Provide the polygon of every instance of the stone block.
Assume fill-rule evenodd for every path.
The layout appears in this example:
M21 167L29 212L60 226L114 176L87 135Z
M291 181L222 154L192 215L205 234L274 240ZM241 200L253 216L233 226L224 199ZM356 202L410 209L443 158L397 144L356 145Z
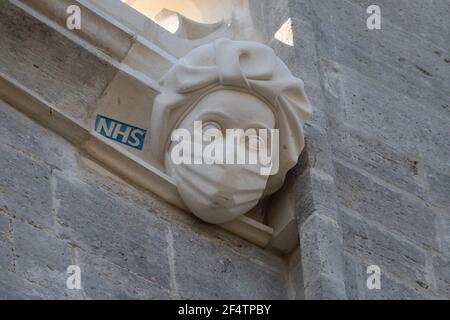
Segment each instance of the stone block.
M2 210L0 207L0 272L6 272L6 270L13 271L15 267L14 262L13 251L11 245L11 231L10 218L2 214Z
M356 130L343 124L338 124L341 130L348 130L345 134L345 141L336 141L333 148L336 152L338 158L354 165L380 179L407 192L418 196L425 200L425 178L424 161L416 157L400 152L388 144L366 135L362 132Z
M0 40L2 51L0 55L0 71L11 77L24 86L30 89L58 108L65 111L71 116L77 119L84 119L89 115L91 108L115 73L114 68L54 30L8 2L2 8L2 13L0 17L0 33L3 35Z
M288 262L288 283L287 283L290 293L289 298L297 300L303 300L305 297L304 292L303 269L301 260L300 247L296 247L292 252Z
M345 287L343 282L327 275L321 274L315 280L305 287L305 296L307 300L346 300L347 298L345 291Z
M435 275L437 285L437 289L440 294L447 299L450 299L450 259L439 256L435 256L433 260L433 264Z
M423 203L419 201L415 201L402 193L395 192L375 182L368 177L335 161L337 188L337 192L340 203L344 206L358 212L363 216L382 225L387 229L395 232L407 238L411 241L422 244L427 247L438 249L436 225L437 214Z
M409 284L400 281L394 277L384 272L384 268L381 268L380 281L380 289L369 289L367 286L367 279L372 274L367 274L367 267L371 265L354 257L352 254L345 254L346 276L346 291L349 299L356 300L425 300L439 298L425 288L420 287L417 283L413 284Z
M329 144L329 140L328 135L324 130L314 125L306 124L304 129L305 131L305 154L308 158L308 167L320 170L321 171L334 178L333 155L331 147Z
M345 281L344 279L347 298L350 300L355 300L364 299L361 293L361 289L365 284L365 283L361 276L361 266L359 261L354 257L350 254L345 251L343 255L344 263L344 269Z
M288 0L281 0L277 2L265 1L256 1L252 0L248 2L249 10L250 17L251 15L254 31L257 34L253 36L260 37L262 41L266 42L271 40L273 36L277 31L290 16L288 4Z
M346 89L346 117L347 123L356 128L363 128L367 134L400 150L405 151L412 155L420 155L425 161L438 167L449 167L439 159L450 157L449 139L445 139L447 135L446 129L450 123L450 119L435 114L426 110L427 104L420 104L413 100L384 88L382 82L371 80L363 75L345 68L343 79ZM423 117L425 111L428 117ZM399 78L396 82L402 82ZM433 99L427 101L432 103ZM422 92L427 90L418 90Z
M48 166L34 161L20 152L4 145L0 145L0 207L9 214L18 218L23 219L36 226L42 228L53 229L52 203L51 182L51 170Z
M120 198L111 196L99 188L74 179L69 181L57 176L56 196L59 202L59 208L57 214L57 218L61 227L58 231L59 236L88 252L111 262L163 287L169 287L169 267L167 254L166 231L166 224L158 218L135 208L131 203L122 202Z
M430 282L427 277L426 266L426 262L427 256L425 251L408 241L399 237L379 226L372 224L346 209L340 210L341 216L340 220L343 231L343 241L345 250L349 252L357 258L365 261L370 264L377 265L383 270L396 277L400 281L408 281L415 284L418 280L422 284L430 286Z
M251 254L241 255L230 248L226 244L213 241L191 232L182 228L174 228L173 237L175 279L180 297L190 299L287 299L287 288L282 269L275 269L259 259L255 259Z
M66 299L70 295L66 286L66 281L68 276L66 272L69 265L73 264L71 248L67 243L55 237L50 235L46 232L33 227L26 223L14 221L13 226L14 248L16 271L17 274L38 287L43 297L59 299Z
M427 181L428 186L430 191L429 200L434 205L439 207L446 211L450 216L450 167L448 173L441 172L432 167L427 166L425 169Z
M447 35L450 28L449 18L450 14L450 9L446 0L438 0L433 2L420 0L400 0L396 1L380 0L375 3L381 7L383 20L384 19L390 23L395 24L397 28L403 29L421 40L418 42L430 42L442 48L448 52L450 51L450 44ZM370 0L350 0L350 2L360 5L364 10L374 2Z
M315 35L313 25L309 22L302 20L295 16L291 16L291 20L294 46L293 47L295 60L295 64L286 64L291 68L294 75L303 79L308 87L320 82L320 76L318 68L318 60L315 43Z
M302 257L303 273L305 288L312 285L318 278L321 283L321 277L324 276L331 278L338 282L343 282L344 276L343 272L342 247L342 241L341 230L335 221L327 217L324 217L318 214L314 214L299 227L300 235L300 249Z
M134 299L151 300L157 299L166 300L172 298L168 288L163 288L145 278L139 276L127 269L123 268L100 257L96 256L80 251L78 261L81 271L81 283L83 295L88 299L104 299L109 300L113 299L126 300Z
M441 245L441 250L440 250L444 255L449 256L450 256L450 216L448 213L444 212L440 214L440 220L438 228L440 233Z
M371 59L381 61L389 65L390 69L387 72L401 71L406 73L411 80L415 79L417 84L421 84L424 89L428 88L440 92L450 92L450 87L447 82L450 78L450 64L446 63L444 59L436 53L440 48L432 43L428 42L426 38L420 39L423 41L418 41L418 35L412 33L408 30L404 30L393 24L386 17L385 13L386 7L382 9L382 30L368 30L366 26L366 21L369 16L366 12L368 5L364 8L347 1L341 1L331 0L326 4L334 9L333 15L336 33L337 38L357 47L371 55ZM402 38L402 42L397 40Z
M308 0L289 0L288 3L289 8L289 12L291 16L300 18L302 20L307 22L311 22L314 15L314 12Z
M11 106L0 100L0 141L14 149L19 150L28 156L43 162L51 166L61 169L70 169L75 167L77 163L76 151L67 141L45 128L34 122L26 116L16 110Z
M294 192L295 210L298 223L302 223L312 215L317 212L336 220L337 218L336 212L337 208L337 202L335 186L333 178L314 169L309 169L302 175L297 177L295 181L295 194Z
M50 297L50 293L38 286L27 281L23 276L13 272L6 270L0 270L0 300L21 300L25 299L29 300L34 299L40 300L44 297Z
M336 55L335 60L343 69L342 75L346 75L347 71L344 69L352 69L373 80L380 89L372 88L372 92L377 94L381 98L399 98L412 100L411 102L404 105L403 107L418 106L423 110L429 111L428 116L432 113L438 117L443 116L446 118L440 120L449 122L448 97L446 86L444 91L436 90L433 83L427 78L420 77L416 74L412 74L406 70L394 68L385 62L374 59L370 54L353 45L338 38L335 45L339 48ZM428 71L419 66L413 66L418 72L423 73ZM388 100L386 107L393 104ZM409 63L405 58L405 63Z

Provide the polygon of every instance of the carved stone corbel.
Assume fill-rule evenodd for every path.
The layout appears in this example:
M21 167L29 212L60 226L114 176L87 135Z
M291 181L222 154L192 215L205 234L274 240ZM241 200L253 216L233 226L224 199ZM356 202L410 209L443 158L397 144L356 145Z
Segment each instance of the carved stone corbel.
M294 165L303 145L302 123L310 112L301 81L292 77L286 67L267 46L251 42L237 42L223 39L213 42L209 37L193 40L181 39L169 33L145 17L139 16L121 1L108 2L92 0L78 0L84 22L95 27L67 33L65 21L67 15L65 10L73 0L17 0L4 3L10 10L20 12L23 17L19 26L26 22L54 35L50 43L28 42L39 47L28 50L43 52L40 56L30 55L31 61L41 67L32 74L40 82L45 83L41 91L23 80L22 75L33 70L23 63L16 64L17 56L6 55L6 63L17 67L4 69L0 74L0 97L31 118L65 138L78 149L83 164L150 192L183 212L192 212L209 222L226 221L220 227L259 246L290 252L298 239L291 203L279 197L284 191L269 199L278 205L274 207L260 203L246 214L241 215L259 200L276 191L283 182L285 172ZM177 182L180 173L172 169L167 154L172 148L170 136L175 128L181 128L198 119L200 113L212 106L235 121L231 128L244 127L244 120L256 119L255 113L269 127L280 128L280 169L276 175L242 180L248 184L235 187L233 177L244 177L235 171L246 168L242 166L227 166L219 181L227 179L231 182L230 188L217 192L211 187L201 189L210 193L205 199L217 202L216 206L198 201L198 194ZM66 72L66 63L51 54L61 42L80 57L79 66L99 82L95 87L83 82L86 76L79 72L61 81L57 81L53 74ZM126 135L114 138L115 133L123 129L122 125L143 129L147 133L138 149L123 143ZM254 194L238 192L242 206L231 209L233 202L227 201L235 191L247 186L260 188ZM68 94L73 100L62 99L56 103L46 98L60 91ZM97 118L113 119L106 127L97 126ZM204 167L205 176L215 176L210 167ZM11 33L6 38L6 49L12 42L7 39L16 37ZM222 122L215 120L206 125L214 127ZM34 31L28 27L25 33L32 36ZM93 103L86 104L87 93ZM155 80L165 76L161 85ZM261 220L262 210L268 215Z
M294 77L286 66L275 54L271 48L255 42L219 39L209 44L198 47L177 62L161 80L162 91L155 100L151 120L152 150L160 162L165 164L165 171L175 180L179 192L187 207L198 217L210 223L223 223L231 221L246 213L256 205L260 199L274 193L282 186L287 172L295 165L304 146L303 124L311 114L311 107L305 94L302 80ZM266 145L258 145L258 148L269 148L270 160L272 171L270 175L261 174L262 165L258 163L223 164L219 163L179 163L173 160L173 151L179 141L174 141L173 132L178 129L185 129L195 137L195 127L200 120L203 126L202 131L215 130L226 136L226 129L257 129L278 130L277 141L270 140ZM200 141L187 141L183 140L185 144L192 144L193 158L199 156L194 145ZM248 143L244 134L244 140L238 140L237 148L243 147L238 143ZM210 139L211 144L218 139ZM224 148L224 153L230 152Z

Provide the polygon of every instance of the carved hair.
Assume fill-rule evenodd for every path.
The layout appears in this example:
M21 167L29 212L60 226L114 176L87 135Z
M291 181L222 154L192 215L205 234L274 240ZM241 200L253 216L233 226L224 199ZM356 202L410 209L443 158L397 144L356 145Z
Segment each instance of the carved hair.
M303 81L294 77L284 63L278 58L270 47L254 42L219 39L211 43L194 49L171 68L161 81L163 89L159 96L155 100L152 113L151 125L152 145L159 160L163 163L166 151L170 143L170 137L172 132L202 97L221 87L229 89L243 90L258 97L272 109L275 117L280 140L279 173L269 178L267 189L272 193L282 186L287 171L295 165L304 146L303 124L309 117L311 113L311 107L305 94Z

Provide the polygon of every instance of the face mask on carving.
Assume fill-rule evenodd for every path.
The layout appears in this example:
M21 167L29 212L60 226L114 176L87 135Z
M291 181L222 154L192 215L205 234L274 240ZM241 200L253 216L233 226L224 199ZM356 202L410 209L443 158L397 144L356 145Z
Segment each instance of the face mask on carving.
M161 80L161 92L154 101L151 124L152 148L156 159L165 167L166 171L176 182L179 192L185 203L195 215L208 222L219 223L230 221L247 212L262 198L272 194L281 188L288 170L295 165L304 146L303 124L311 114L311 107L305 94L303 82L293 76L285 64L278 58L270 47L252 41L235 41L227 39L217 39L211 43L195 48L172 67ZM191 136L196 121L202 121L205 128L220 131L225 135L226 129L276 129L276 140L270 132L270 142L267 148L273 152L270 165L264 161L264 168L260 165L233 164L188 164L171 160L171 150L177 147L170 141L175 129L188 129ZM202 158L201 152L195 151L195 143L190 142L189 155ZM225 149L222 153L226 154L230 151ZM236 148L243 148L239 143Z
M260 148L270 147L272 143L263 143L255 137L236 136L232 144L226 144L227 129L242 129L243 132L249 129L255 129L256 134L261 129L269 131L275 127L275 119L272 111L264 102L252 95L238 91L220 90L209 94L202 99L181 122L178 128L189 131L191 138L195 136L195 124L203 123L203 134L202 141L187 141L188 147L183 149L188 159L193 161L175 162L172 155L177 142L173 142L166 156L166 169L175 180L181 196L190 210L202 219L211 223L222 223L230 221L252 209L263 195L269 176L261 174L262 163L248 161L254 155L259 161L258 154L253 153L264 152L274 157L278 156ZM222 149L219 163L204 163L205 146L213 147L217 150ZM222 133L221 138L208 139L208 143L204 142L205 136L209 134L210 130L215 130ZM237 161L238 148L247 156L238 165ZM252 138L259 142L259 148L251 144ZM195 163L194 158L201 159L201 163ZM234 159L235 163L230 163L227 159ZM195 144L203 144L199 149Z

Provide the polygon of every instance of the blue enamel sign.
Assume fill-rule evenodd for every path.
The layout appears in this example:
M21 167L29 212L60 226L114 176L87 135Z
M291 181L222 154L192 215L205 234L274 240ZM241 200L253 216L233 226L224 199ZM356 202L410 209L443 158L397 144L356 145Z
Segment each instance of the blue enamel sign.
M105 137L131 147L142 151L143 149L146 134L146 130L132 126L116 120L99 115L97 115L95 123L95 131L101 135Z

